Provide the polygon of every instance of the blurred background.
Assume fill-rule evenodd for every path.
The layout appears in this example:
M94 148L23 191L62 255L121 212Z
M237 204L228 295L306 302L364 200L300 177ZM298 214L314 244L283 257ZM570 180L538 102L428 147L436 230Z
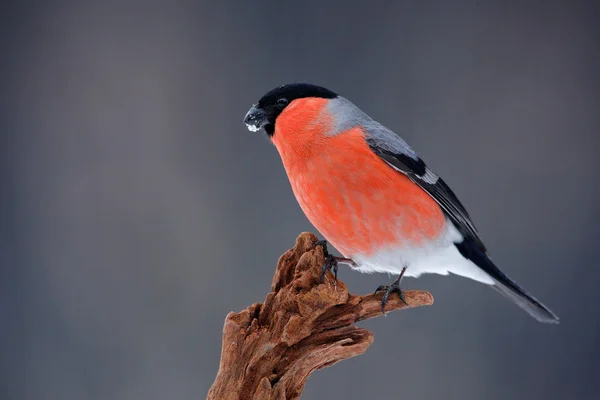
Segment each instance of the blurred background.
M294 81L313 82L336 91L403 136L454 189L471 214L496 263L562 317L560 326L542 325L485 286L457 277L428 276L404 280L404 287L430 290L437 302L431 307L391 314L362 324L375 332L375 342L366 354L314 374L307 384L304 399L414 398L419 399L597 399L600 395L600 247L598 243L600 164L598 157L600 118L598 9L589 2L356 2L218 2L179 0L161 1L4 1L1 15L0 278L0 399L204 399L218 368L222 327L226 314L265 299L278 257L292 246L300 231L314 231L296 204L277 153L262 133L249 133L241 121L250 105L272 87ZM364 275L342 268L340 275L354 293L365 293L392 279L386 275Z

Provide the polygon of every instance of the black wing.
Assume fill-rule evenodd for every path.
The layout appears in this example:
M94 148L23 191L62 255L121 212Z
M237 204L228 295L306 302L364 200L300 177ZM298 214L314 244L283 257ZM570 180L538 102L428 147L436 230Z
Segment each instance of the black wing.
M460 253L490 275L494 282L493 287L539 321L547 323L558 323L558 317L548 308L523 289L496 267L489 257L485 248L465 208L444 181L427 168L424 162L401 139L393 138L394 142L390 143L389 134L385 143L375 138L367 138L368 143L373 152L394 169L404 174L430 195L441 207L457 228L464 238L463 242L455 244Z
M430 170L420 158L411 155L393 151L384 148L378 145L377 140L367 138L368 143L373 152L381 158L388 164L396 170L406 175L430 195L439 204L446 214L454 223L462 235L475 243L481 252L486 253L485 247L481 240L477 231L468 213L451 189L447 186L445 182Z

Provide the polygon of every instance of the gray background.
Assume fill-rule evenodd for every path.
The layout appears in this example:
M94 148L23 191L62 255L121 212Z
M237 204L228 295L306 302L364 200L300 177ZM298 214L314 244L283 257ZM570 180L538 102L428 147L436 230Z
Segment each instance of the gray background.
M599 229L599 84L597 8L576 2L404 2L213 2L173 0L161 2L104 1L4 2L2 16L1 98L0 341L0 399L204 399L218 367L221 330L225 315L265 298L278 256L291 246L299 232L312 229L295 202L278 156L263 134L247 132L241 121L249 106L271 87L294 80L320 84L346 96L378 120L401 134L455 190L471 213L497 264L561 316L560 326L541 325L488 288L462 278L434 276L405 280L404 287L430 290L437 300L433 307L397 313L361 324L375 331L376 341L366 354L317 373L307 383L305 399L411 398L416 399L591 399L600 396ZM341 275L353 292L364 293L391 279L385 275L362 275L343 268Z

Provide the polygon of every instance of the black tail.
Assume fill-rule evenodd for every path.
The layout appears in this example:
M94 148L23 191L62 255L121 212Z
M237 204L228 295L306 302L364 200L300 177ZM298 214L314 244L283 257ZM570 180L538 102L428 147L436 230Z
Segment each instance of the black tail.
M458 249L463 256L471 261L491 276L495 283L492 287L500 293L512 301L540 322L547 323L558 323L559 319L552 311L519 286L499 269L496 267L487 255L477 248L475 244L470 242L468 238L461 243L455 244Z

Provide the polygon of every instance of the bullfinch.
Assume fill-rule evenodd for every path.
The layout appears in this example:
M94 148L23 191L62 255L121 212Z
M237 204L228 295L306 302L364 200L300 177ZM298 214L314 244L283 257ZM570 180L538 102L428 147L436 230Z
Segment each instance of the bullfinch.
M322 274L329 268L337 274L337 262L345 263L360 272L371 273L376 272L398 274L398 278L390 285L381 285L376 291L383 291L382 312L390 294L396 292L404 299L400 286L402 275L417 277L424 273L453 274L469 278L490 286L511 300L540 322L558 323L559 319L552 311L514 282L493 263L467 211L450 188L417 154L404 140L389 129L371 118L347 99L325 88L309 84L295 83L280 86L266 93L246 114L244 122L250 131L264 130L278 151L296 199L308 219L328 242L320 241L327 259ZM327 252L327 242L336 248L344 257L335 257Z

